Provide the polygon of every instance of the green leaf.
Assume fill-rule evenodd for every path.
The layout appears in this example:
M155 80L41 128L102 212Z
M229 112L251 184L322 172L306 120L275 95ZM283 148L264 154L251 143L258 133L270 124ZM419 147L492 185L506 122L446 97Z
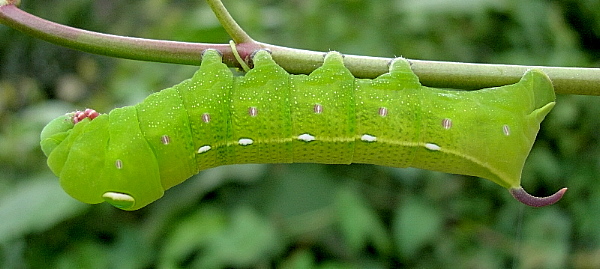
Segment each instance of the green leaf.
M163 249L160 255L160 268L171 268L175 267L185 260L188 255L193 255L201 247L209 244L213 238L218 237L227 227L227 223L225 213L221 210L213 207L203 206L196 211L180 221L172 230L165 242Z
M109 261L106 249L100 244L96 242L86 240L73 244L73 247L71 251L63 252L58 261L57 268L65 269L72 268L85 268L96 269L109 268Z
M314 262L315 259L311 252L305 250L301 250L294 253L289 257L281 264L279 268L284 269L310 269L315 267Z
M69 197L61 188L57 180L52 176L48 176L19 183L12 191L5 196L0 198L0 238L0 242L5 242L17 238L22 237L28 233L44 231L63 221L79 214L88 206L77 201Z
M568 216L562 212L556 207L551 207L540 211L530 212L525 217L525 224L523 230L524 235L520 244L520 262L522 268L566 268L570 250L571 221Z
M391 248L391 243L384 226L375 212L361 196L359 192L353 188L350 187L340 188L337 195L336 204L340 228L348 247L353 255L359 255L367 246L369 242L373 242L375 249L383 253L389 253Z
M401 203L395 213L394 220L394 237L400 253L404 257L413 257L420 249L429 244L435 244L435 240L439 237L442 231L443 218L441 210L428 203L424 198L418 197L409 197Z
M261 261L267 261L281 250L281 246L278 235L275 228L270 225L270 222L262 218L252 209L246 207L242 207L233 211L228 227L204 246L205 250L195 264L194 268L220 268L232 266L233 267L253 267Z

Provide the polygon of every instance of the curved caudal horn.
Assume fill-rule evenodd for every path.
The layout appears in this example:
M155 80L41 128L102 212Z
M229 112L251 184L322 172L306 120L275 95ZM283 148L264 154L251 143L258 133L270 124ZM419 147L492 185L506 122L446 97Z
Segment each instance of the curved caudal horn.
M514 198L520 202L526 205L534 207L541 207L551 205L559 201L567 190L567 188L563 188L551 195L546 197L539 197L533 196L525 191L521 186L517 188L510 188L509 191Z

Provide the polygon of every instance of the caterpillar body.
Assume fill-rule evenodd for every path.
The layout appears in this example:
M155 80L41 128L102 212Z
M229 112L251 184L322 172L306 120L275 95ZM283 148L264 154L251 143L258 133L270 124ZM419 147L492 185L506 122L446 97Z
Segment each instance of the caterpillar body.
M49 166L66 192L80 201L93 204L106 201L124 210L136 210L160 198L165 191L202 170L222 165L245 163L279 163L308 162L332 164L366 163L397 167L413 167L486 178L510 190L520 190L521 171L537 134L541 122L554 105L555 96L550 79L541 71L529 70L517 84L475 91L453 91L422 86L406 60L399 58L391 62L389 72L374 79L356 79L344 65L342 55L332 51L325 56L324 64L309 75L291 75L274 62L267 51L261 50L253 55L254 68L243 76L235 77L215 50L206 50L203 55L201 66L191 79L152 95L137 105L114 109L110 113L99 115L93 111L70 113L51 121L41 133L41 146L48 159Z

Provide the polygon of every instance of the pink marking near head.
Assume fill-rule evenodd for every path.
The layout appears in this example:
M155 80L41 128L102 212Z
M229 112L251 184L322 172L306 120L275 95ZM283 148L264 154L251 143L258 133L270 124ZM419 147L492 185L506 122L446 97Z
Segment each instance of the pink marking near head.
M72 119L74 124L80 122L86 118L88 118L91 120L92 120L99 116L100 114L94 110L89 108L82 111L75 111L73 116Z

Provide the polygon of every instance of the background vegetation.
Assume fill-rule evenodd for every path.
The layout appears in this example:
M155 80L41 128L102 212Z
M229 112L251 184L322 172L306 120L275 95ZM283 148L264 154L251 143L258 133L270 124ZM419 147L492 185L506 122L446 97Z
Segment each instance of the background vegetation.
M524 171L523 184L532 194L547 195L566 185L571 189L557 205L539 209L528 208L513 200L506 190L486 180L414 169L399 169L369 165L236 165L207 170L165 193L165 197L140 211L124 212L105 204L90 206L77 202L64 193L47 167L38 143L39 132L50 119L71 110L92 107L104 113L115 107L137 103L150 93L190 77L197 67L113 59L70 50L31 38L2 25L0 30L0 268L223 268L382 268L399 267L422 268L600 268L600 156L599 131L600 98L587 96L558 96L558 105L547 118ZM600 57L600 0L471 0L465 1L431 0L410 1L332 0L225 0L225 5L251 36L260 41L292 47L364 55L453 61L540 65L599 67ZM171 40L223 43L230 40L203 1L25 0L22 9L58 23L106 33Z

